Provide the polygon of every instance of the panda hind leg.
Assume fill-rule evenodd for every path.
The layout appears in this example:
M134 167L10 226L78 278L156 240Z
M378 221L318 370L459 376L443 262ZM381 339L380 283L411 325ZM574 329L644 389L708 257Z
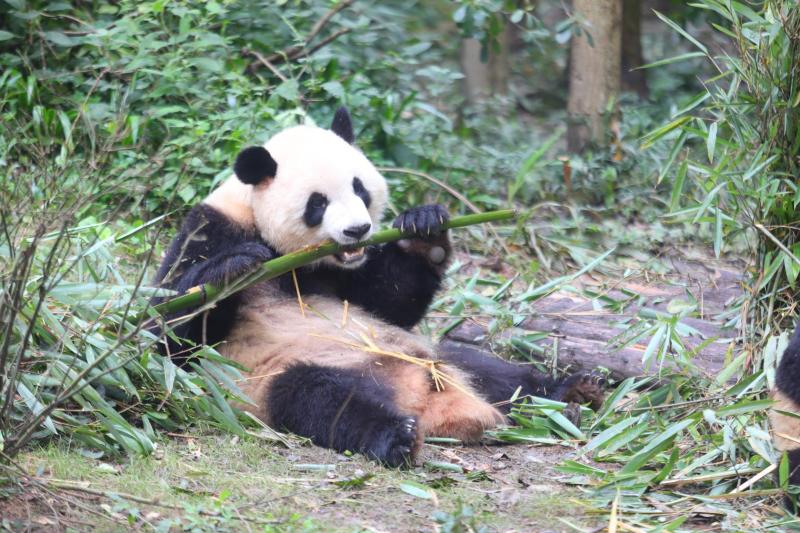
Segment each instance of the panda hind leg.
M416 417L399 412L392 401L393 391L370 375L363 375L360 369L330 367L311 364L296 364L275 377L268 390L266 400L270 423L277 428L284 428L294 433L311 439L315 444L342 452L347 450L363 454L388 466L396 467L412 463L421 443Z
M485 431L503 424L506 420L499 410L470 391L455 390L452 385L444 384L445 389L440 391L432 392L429 397L429 403L419 420L420 429L425 436L440 437L449 437L458 439L465 443L474 443L479 441Z
M490 402L498 405L507 413L510 409L509 399L518 391L520 396L530 395L548 398L569 403L588 404L595 410L599 408L604 398L604 379L597 373L579 373L562 380L554 379L533 369L528 365L515 364L466 344L449 341L441 344L438 353L442 360L463 370L469 374L471 384Z

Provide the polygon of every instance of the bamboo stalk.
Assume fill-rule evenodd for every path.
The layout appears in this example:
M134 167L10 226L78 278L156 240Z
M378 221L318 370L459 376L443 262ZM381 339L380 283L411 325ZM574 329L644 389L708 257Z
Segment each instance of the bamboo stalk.
M162 315L174 313L204 304L215 299L220 299L235 293L253 284L274 278L324 257L354 248L391 242L411 235L394 228L377 232L368 240L352 245L345 246L332 242L325 243L316 247L292 252L266 262L255 271L227 285L219 285L207 284L191 288L184 294L156 305L149 309L150 313L146 313L139 317L140 320L148 316L153 311ZM453 229L483 223L512 219L516 214L514 210L500 210L461 216L449 220L443 225L444 229Z

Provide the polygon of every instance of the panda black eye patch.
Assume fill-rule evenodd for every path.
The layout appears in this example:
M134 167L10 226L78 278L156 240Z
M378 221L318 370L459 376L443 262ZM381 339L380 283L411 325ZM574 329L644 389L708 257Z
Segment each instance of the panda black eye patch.
M324 214L329 202L327 197L323 194L314 191L309 197L307 201L303 219L307 226L312 227L319 225L322 221Z
M362 182L358 177L354 177L353 182L353 189L355 194L361 198L367 208L369 208L371 202L371 198L369 193L364 186Z

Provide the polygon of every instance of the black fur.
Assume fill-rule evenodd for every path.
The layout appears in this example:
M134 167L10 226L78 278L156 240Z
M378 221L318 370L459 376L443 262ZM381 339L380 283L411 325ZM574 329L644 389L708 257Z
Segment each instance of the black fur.
M247 147L239 153L234 164L234 171L237 177L244 183L252 185L256 185L269 178L274 178L277 172L277 164L267 150L260 146Z
M355 138L351 118L349 113L346 107L342 106L336 110L330 129L337 135L343 139L349 144L353 144Z
M422 319L441 284L441 276L426 260L418 256L407 253L395 243L368 248L368 260L362 267L354 270L333 272L337 279L336 286L336 294L339 298L358 305L392 324L408 329L412 328Z
M353 177L353 189L355 194L361 198L367 208L369 208L371 201L371 197L369 193L364 186L362 182L358 177Z
M421 237L437 235L442 232L442 225L449 220L449 215L446 209L440 204L429 205L410 209L405 211L398 216L393 223L393 227L400 229L405 232Z
M161 286L183 293L191 288L207 283L225 283L254 268L278 254L261 240L254 231L245 229L207 205L199 204L189 212L178 234L170 246L156 277L156 282ZM217 303L213 309L173 328L173 332L177 337L190 340L194 344L215 344L223 340L232 328L240 297L235 294ZM166 347L169 353L187 355L192 345L185 345L170 338Z
M318 226L322 221L329 202L325 195L314 191L309 197L307 201L303 217L305 224L310 227Z
M413 417L405 416L396 410L392 402L393 392L391 387L379 381L372 375L362 375L358 370L326 367L317 365L300 364L292 367L276 377L265 400L270 407L273 425L310 438L315 444L331 448L341 452L348 450L361 453L390 466L399 466L405 463L410 456L416 440L416 422Z
M465 344L448 341L440 344L439 349L439 354L442 359L468 372L472 378L472 385L491 403L506 402L520 388L519 396L531 395L556 399L555 395L559 390L559 384L553 379L526 366L518 365L491 355ZM499 407L507 413L510 409L510 405L506 404Z
M800 405L800 322L796 327L788 346L783 353L780 363L776 371L776 388L798 405Z
M439 355L441 359L468 372L472 379L472 384L481 395L491 403L498 404L498 408L507 413L512 409L508 401L519 388L518 397L527 396L544 397L569 403L588 404L594 409L599 409L604 395L602 389L603 381L600 376L593 374L579 373L562 380L556 380L527 366L515 364L492 355L465 344L449 341L439 344Z

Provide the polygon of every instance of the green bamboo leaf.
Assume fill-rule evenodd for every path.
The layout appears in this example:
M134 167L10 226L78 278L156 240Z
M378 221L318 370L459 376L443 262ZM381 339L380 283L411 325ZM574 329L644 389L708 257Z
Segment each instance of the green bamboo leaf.
M659 139L663 137L672 131L682 126L693 119L691 116L683 116L673 120L669 123L650 132L642 139L641 149L644 150L650 147Z
M788 486L789 478L789 465L788 454L785 452L781 454L779 465L778 473L779 481L779 485L783 490Z
M716 197L720 190L728 184L724 181L720 183L709 192L701 204L692 222L695 223L703 216L710 206L712 202Z
M672 57L659 60L637 67L637 69L646 69L663 66L700 57L706 57L706 53L702 52L695 51L678 55Z
M719 260L723 243L723 224L722 217L721 202L718 197L717 206L715 210L714 241L713 245L715 256Z
M656 10L653 10L657 17L669 26L675 31L681 35L693 44L699 49L706 55L708 55L708 51L706 47L698 41L687 32L679 25L662 14Z
M594 259L582 268L573 274L566 276L562 276L546 283L538 287L529 290L513 299L516 302L537 300L545 295L555 291L561 285L578 278L584 274L592 270L597 266L616 250L616 248L612 248Z
M510 204L524 184L526 178L530 172L553 145L564 135L564 128L559 128L540 145L534 149L528 157L524 161L520 167L515 177L514 181L509 188L507 202Z
M38 415L46 408L39 400L21 380L19 380L16 385L17 392L34 415ZM52 435L57 435L58 432L54 423L50 416L48 416L44 419L43 424Z
M435 495L434 491L432 489L414 481L406 481L400 484L399 488L404 492L415 497L423 499L433 499Z
M674 447L671 452L669 458L659 472L654 478L650 480L650 483L655 484L659 483L668 477L674 469L675 466L680 456L680 451L678 447Z
M596 451L596 457L607 457L639 440L643 435L652 429L644 422L650 419L645 416L643 423L631 426L626 430L618 434L611 437L605 444L603 448Z
M600 422L610 415L621 401L632 391L650 382L653 378L647 377L639 379L635 377L629 377L620 383L613 392L607 397L598 413L597 418L593 424L592 429L597 428Z
M765 411L771 407L775 402L771 399L766 399L748 400L746 399L724 407L720 408L715 411L718 417L733 416L755 412Z
M697 423L697 420L690 418L672 424L655 438L650 439L648 444L643 448L621 469L620 473L632 473L638 470L650 459L658 453L669 447L677 434L691 426Z
M163 363L165 382L165 387L168 394L172 394L176 376L177 366L172 362L170 358L163 358Z
M594 450L602 447L613 438L624 432L628 428L633 425L640 423L645 415L638 415L640 416L624 418L620 421L606 429L594 437L581 448L580 455L586 454Z
M710 163L713 163L716 145L717 134L718 128L718 124L719 123L715 122L710 125L708 132L708 135L706 139L706 143L708 158Z
M569 420L559 411L553 410L548 410L544 412L552 421L569 434L580 440L585 440L585 434Z
M590 476L599 477L603 477L608 473L600 468L598 468L572 460L566 460L556 467L557 470L566 473Z
M675 142L666 161L663 165L656 183L661 183L662 179L668 174L679 152L683 146L687 136L687 132L682 132ZM673 189L673 195L674 193L674 187ZM682 182L681 187L682 189Z
M642 355L642 364L647 368L649 368L653 358L662 352L662 339L664 338L667 331L667 324L662 324L656 328L656 330Z

